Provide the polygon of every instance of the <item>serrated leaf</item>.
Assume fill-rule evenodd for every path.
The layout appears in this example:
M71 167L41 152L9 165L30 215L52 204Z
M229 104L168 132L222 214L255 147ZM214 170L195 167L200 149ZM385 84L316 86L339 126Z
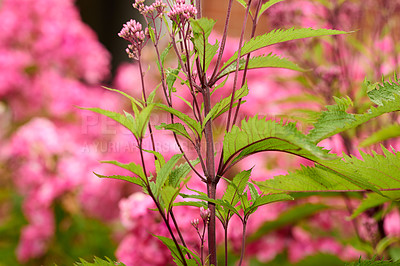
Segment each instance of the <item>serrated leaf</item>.
M345 156L343 160L326 161L322 161L314 167L306 167L302 166L299 170L292 172L285 176L277 176L270 180L260 182L256 182L264 193L270 193L315 192L341 192L364 191L372 191L376 192L390 190L400 190L400 152L394 154L383 148L384 155L379 155L375 153L373 156L361 152L363 160L352 157Z
M400 136L400 125L396 124L394 124L383 128L375 132L370 136L362 141L359 146L364 147L393 138L398 137Z
M163 104L156 104L157 107L174 115L177 117L187 125L193 132L195 134L200 137L201 135L201 125L197 121L185 114L173 108L167 106Z
M143 171L143 167L132 162L127 164L118 162L119 161L101 161L101 163L113 164L114 165L127 170L135 174L144 181L146 178L145 174Z
M173 84L174 85L180 71L180 69L176 69L168 68L166 71L166 83L170 93L172 93L171 92L173 88Z
M144 137L150 118L151 113L154 108L154 104L150 104L143 109L142 109L138 116L137 116L135 121L136 125L137 135L140 139Z
M142 187L145 185L143 181L139 178L138 177L126 176L117 175L107 176L102 175L95 173L94 173L97 177L102 178L114 179L127 181L134 184L138 185Z
M110 259L107 256L106 259L108 260L104 260L97 257L94 257L94 262L92 263L88 262L81 258L79 262L74 263L75 266L124 266L126 265L120 262L114 262Z
M157 174L156 183L156 189L155 194L158 195L163 188L164 185L166 181L167 181L170 174L173 169L178 161L182 158L183 154L175 154L170 160L163 165Z
M385 81L382 86L380 84L378 89L369 90L368 95L373 98L371 100L380 104L376 107L372 107L364 114L353 114L345 112L352 103L349 98L345 98L341 99L335 98L336 104L337 105L327 106L328 110L321 113L321 115L308 135L311 140L317 143L324 139L349 129L354 128L366 122L383 114L398 111L400 111L400 86ZM364 81L366 82L368 87L368 81Z
M178 249L172 239L167 238L162 236L152 235L154 236L160 240L163 244L167 246L170 251L175 263L180 266L186 265L184 264L183 265L182 259L179 253ZM199 257L193 252L187 248L183 246L179 245L179 247L181 250L184 256L185 261L187 266L201 266L201 261ZM192 257L192 259L188 259L187 260L186 255L188 252Z
M226 201L232 205L232 206L236 206L240 199L240 196L244 193L244 189L245 189L248 183L251 173L252 169L248 170L246 170L239 173L233 178L232 182L229 183L224 194L222 198L222 200Z
M262 14L269 8L277 3L284 1L285 0L271 0L263 4L262 5L259 12L257 16L259 17Z
M369 193L365 199L363 199L359 206L354 210L350 218L353 219L358 216L365 211L371 208L384 204L384 203L400 199L400 191L383 191L382 193L384 196L374 193Z
M233 126L232 130L226 134L223 143L223 160L225 165L229 162L233 164L250 155L258 152L267 151L279 151L292 154L313 160L320 158L329 158L327 152L316 146L309 138L298 131L295 124L291 123L285 124L280 123L270 120L266 121L255 116L251 118L247 121L243 120L240 128L236 126Z
M119 113L102 109L100 108L89 108L77 107L84 110L87 110L101 114L110 118L122 125L130 131L137 137L138 137L136 125L132 122L132 120L125 116Z
M216 21L210 19L204 18L196 20L191 20L191 24L193 32L193 36L192 41L198 54L200 63L203 69L203 72L207 70L213 58L216 54L218 50L219 46L218 40L214 45L209 43L208 39L210 35L214 25L215 25Z
M265 56L259 56L251 58L250 59L247 66L247 69L268 68L280 68L293 70L298 71L305 71L301 67L287 59L283 57L271 53ZM231 64L222 69L221 73L217 76L220 78L233 72L236 70L236 62L232 62ZM241 58L239 65L239 70L244 70L246 65L246 60Z
M169 130L188 139L192 141L190 136L183 125L179 123L175 123L171 124L162 123L162 124L156 126L156 129L160 130L162 129Z
M124 96L129 99L132 103L133 104L137 105L138 106L139 106L142 110L143 106L137 99L126 93L119 90L110 88L105 86L102 87L110 91L116 92Z
M215 119L224 113L229 110L230 105L231 101L231 94L227 97L222 99L217 103L216 103L207 115L203 122L203 126L202 127L204 128L207 122L211 119ZM234 103L240 99L248 95L249 92L247 82L243 85L243 87L236 91L235 94L234 99Z
M274 195L263 195L255 200L254 203L244 210L246 216L246 214L248 214L252 213L259 207L276 202L291 200L294 198L289 195L285 194L276 194Z
M305 28L299 29L291 28L286 30L280 29L274 30L270 32L263 35L257 36L244 43L241 50L241 56L244 56L256 50L276 44L292 40L314 37L331 35L346 34L347 32L335 30L325 29L319 29ZM229 65L236 60L238 56L238 51L223 65L222 69Z
M186 178L192 169L191 168L187 162L184 163L178 166L172 170L169 176L169 182L168 180L169 185L174 186L172 187L177 187L182 179ZM193 167L197 165L200 161L199 159L197 159L190 161L190 162Z

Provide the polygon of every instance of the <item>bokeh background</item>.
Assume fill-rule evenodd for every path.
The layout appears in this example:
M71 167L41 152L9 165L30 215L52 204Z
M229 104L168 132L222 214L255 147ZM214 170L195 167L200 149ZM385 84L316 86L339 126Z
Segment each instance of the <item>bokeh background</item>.
M126 131L105 118L80 110L76 106L95 107L118 111L129 110L129 103L101 87L108 86L140 97L138 68L125 54L126 42L116 35L130 18L140 19L130 0L109 1L91 0L0 0L0 265L71 265L80 258L91 260L95 255L121 261L128 265L170 265L169 251L149 233L165 235L166 230L156 213L148 209L155 207L144 194L124 182L97 179L93 172L109 175L117 174L115 167L99 164L101 160L135 161L139 159L134 141ZM274 48L274 52L288 57L309 71L302 73L279 69L255 70L249 74L250 93L240 115L244 117L258 113L272 119L298 121L298 128L306 132L316 117L316 111L333 102L333 97L350 96L354 102L351 112L362 113L371 107L362 84L365 77L374 82L391 77L399 70L400 2L391 0L287 0L271 8L259 22L258 32L263 33L275 28L306 27L335 28L354 32L345 36L291 42ZM347 220L364 195L350 194L303 198L295 202L274 204L260 209L250 220L248 227L249 242L246 248L248 265L343 265L343 261L357 260L361 256L369 259L375 254L381 257L400 259L400 219L398 202L389 202L371 209L352 220ZM390 114L356 129L334 137L320 144L333 152L360 155L359 150L370 152L382 145L400 150L399 115ZM307 162L279 154L257 156L242 163L235 171L252 167L255 181L270 178ZM197 208L177 207L175 214L189 245L196 251L200 243L189 221L200 217ZM219 38L223 26L227 1L203 1L204 15L218 20L212 38ZM240 254L241 233L239 221L233 220L229 230L230 265L234 265ZM236 3L231 28L226 58L235 51L242 21L243 8ZM159 83L153 54L149 48L144 57L149 67L146 74L146 83L150 91ZM177 152L170 135L157 131L157 144L167 157ZM155 124L165 121L166 115L156 113L151 120ZM191 186L205 190L202 183L192 179ZM378 137L374 133L385 129L388 134ZM177 91L184 96L188 93L182 88ZM216 136L223 130L216 125ZM232 83L229 79L222 92ZM186 109L183 103L176 108Z

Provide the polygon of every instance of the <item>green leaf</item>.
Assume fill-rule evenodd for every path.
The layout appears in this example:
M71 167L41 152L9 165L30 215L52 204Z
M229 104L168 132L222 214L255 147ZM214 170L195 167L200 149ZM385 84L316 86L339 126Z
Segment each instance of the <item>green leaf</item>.
M94 257L94 262L92 263L88 262L81 258L79 262L74 263L75 266L124 266L126 265L120 262L114 262L108 258L106 256L107 261L99 258L98 257Z
M217 103L216 103L207 115L203 122L203 128L204 128L206 124L210 119L214 119L218 117L224 113L229 110L230 105L231 101L231 94L227 97L222 99ZM234 99L234 103L240 99L248 95L249 92L247 82L243 85L243 87L236 91L235 94Z
M270 232L289 225L295 224L300 221L311 216L320 211L324 210L328 208L328 206L321 204L312 204L309 203L301 205L297 205L289 209L284 211L280 214L278 218L272 221L264 223L256 232L249 237L249 241L253 241L262 237Z
M287 59L283 57L271 53L265 56L259 56L250 58L248 64L247 69L268 68L281 68L299 71L305 71L301 67ZM218 79L226 75L235 71L236 69L236 61L224 67L222 71L218 76ZM239 65L239 70L244 70L246 65L246 60L241 58Z
M378 103L378 107L372 107L364 114L350 114L345 111L352 105L352 101L348 98L343 98L341 99L335 98L336 104L337 105L327 106L328 111L324 111L314 125L314 128L310 131L308 135L311 139L313 141L317 143L324 139L349 129L354 128L366 122L383 114L398 111L400 111L400 86L394 83L384 82L383 85L379 85L378 88L373 89L368 92L368 95L374 103ZM368 81L365 81L364 86L370 86Z
M309 138L298 131L295 124L291 123L285 124L280 123L270 120L266 121L255 116L247 121L243 120L240 128L236 126L233 126L232 130L226 134L223 143L223 158L225 165L229 162L233 164L242 159L252 154L263 151L279 151L292 154L313 160L317 160L319 158L330 158L327 152L316 146Z
M89 108L77 107L84 110L87 110L101 114L110 118L122 125L132 132L137 138L138 136L136 126L130 118L123 115L119 113L102 109L100 108Z
M101 178L105 178L121 180L127 181L129 182L140 186L143 187L145 186L144 181L137 177L128 176L114 175L110 176L106 176L95 173L94 173L97 177Z
M244 56L252 52L262 48L270 46L274 44L280 43L292 40L314 37L332 35L345 34L349 32L335 30L325 29L319 29L305 28L299 29L291 28L286 30L278 29L262 35L254 37L244 44L241 50L241 56ZM223 65L222 69L229 65L236 60L238 56L238 51Z
M372 156L361 152L363 160L352 157L345 156L342 160L326 161L322 161L314 167L306 167L302 166L299 170L292 172L285 176L277 176L270 180L260 182L256 182L264 193L278 193L307 192L311 193L320 192L339 192L372 191L376 192L388 190L400 190L400 151L394 154L383 148L384 155L375 154Z
M191 24L193 32L193 36L192 41L194 45L200 60L200 63L204 71L206 71L210 65L211 61L218 51L219 45L218 41L213 45L209 43L208 39L214 26L216 21L210 19L204 18L196 20L191 20Z
M174 186L172 187L177 187L182 179L186 178L192 169L191 168L187 162L184 163L178 166L172 170L169 176L169 182L168 180L169 185ZM201 160L198 159L190 161L190 162L193 167L197 165L200 161Z
M178 77L178 73L179 75L180 70L179 68L175 69L169 68L166 71L166 83L170 93L171 93L172 90L176 80Z
M369 193L366 198L362 200L361 204L355 209L350 218L353 219L358 216L365 211L371 208L384 204L384 203L400 199L400 191L383 191L382 193L384 196L374 193Z
M229 183L223 196L222 199L228 202L233 206L234 206L239 202L240 198L240 197L244 192L244 190L248 184L252 169L244 171L243 171L239 173L233 178L232 182Z
M258 17L262 14L269 8L277 3L284 1L285 0L271 0L267 2L262 5L259 12L257 16Z
M180 266L183 265L182 259L176 246L172 239L167 238L162 236L152 235L158 238L163 244L167 246L170 251L175 263ZM179 245L179 247L181 250L185 258L184 258L188 266L201 266L201 261L200 259L195 253L183 246ZM192 259L188 259L187 260L186 255L188 252L192 257Z
M290 196L286 194L276 194L274 195L262 195L262 196L257 198L252 205L245 209L245 215L248 214L253 213L258 207L276 202L291 200L295 200Z
M192 131L198 136L200 137L201 135L201 125L197 121L185 114L173 108L167 106L163 104L156 104L157 107L174 115L184 122L187 126L189 126Z
M135 174L140 178L143 180L147 179L143 170L142 166L136 164L132 162L127 164L121 163L117 161L101 161L101 163L103 163L112 164L124 169L125 169Z
M175 123L171 124L162 123L161 125L157 125L156 128L156 129L160 130L162 129L169 130L188 139L192 141L192 140L189 134L186 130L184 126L183 125L179 123Z
M379 130L375 132L370 136L362 141L359 146L362 147L370 146L370 145L387 140L392 138L399 137L400 135L400 125L396 124L392 124Z
M135 122L135 126L137 131L137 137L141 139L142 138L144 137L150 118L151 113L154 107L154 104L150 104L143 109L142 110L136 118Z
M137 105L138 106L142 109L143 107L143 105L136 99L130 95L126 93L119 90L110 88L105 86L102 87L110 91L116 92L124 96L129 99L132 103L133 104Z
M158 195L163 188L163 187L174 167L179 160L181 157L182 159L183 154L175 154L171 159L162 166L160 170L157 174L156 183L156 189L155 194Z

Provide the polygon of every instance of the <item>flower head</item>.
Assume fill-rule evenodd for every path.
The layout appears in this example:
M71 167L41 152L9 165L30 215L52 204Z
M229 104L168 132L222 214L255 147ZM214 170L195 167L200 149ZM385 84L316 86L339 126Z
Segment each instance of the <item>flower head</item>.
M202 206L200 209L200 215L203 220L208 220L208 217L209 219L211 213L210 210L210 209L205 210Z
M184 24L191 18L195 18L196 14L197 14L197 10L193 5L185 3L185 0L176 0L176 4L174 5L173 6L171 11L167 14L170 19L176 23L180 23Z
M126 50L130 58L138 59L139 55L140 52L145 39L145 34L140 23L132 19L122 26L123 27L118 35L118 36L123 38L131 43Z

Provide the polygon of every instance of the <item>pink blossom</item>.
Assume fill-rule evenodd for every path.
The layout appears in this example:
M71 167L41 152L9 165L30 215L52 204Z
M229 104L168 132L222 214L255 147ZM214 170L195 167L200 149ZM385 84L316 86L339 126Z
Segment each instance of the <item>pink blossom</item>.
M395 237L400 237L400 215L398 210L394 210L385 216L384 223L384 228L385 232L388 236Z

